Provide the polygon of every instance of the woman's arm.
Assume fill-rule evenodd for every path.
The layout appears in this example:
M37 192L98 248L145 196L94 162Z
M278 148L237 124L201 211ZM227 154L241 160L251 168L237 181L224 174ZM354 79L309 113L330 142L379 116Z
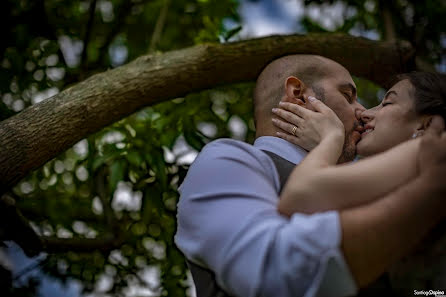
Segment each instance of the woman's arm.
M308 110L295 104L284 103L279 106L285 110L275 110L275 114L284 119L287 123L275 120L274 124L286 132L294 125L300 125L295 136L279 132L278 136L303 147L310 143L309 139L320 142L294 170L290 176L287 184L282 191L278 208L281 213L288 215L298 212L310 213L332 209L342 209L366 203L389 192L416 175L416 158L419 140L412 140L389 151L369 159L346 165L334 166L341 153L344 139L339 137L339 127L333 116L340 122L334 112L318 100L311 100L311 104L315 108L316 112ZM344 130L342 125L342 136Z
M336 164L342 152L345 136L345 129L343 124L335 113L328 107L320 101L309 95L308 102L315 111L310 110L299 105L287 102L280 102L280 109L273 109L273 113L280 118L273 118L273 124L285 132L291 133L276 132L278 136L307 150L311 151L298 166L307 170L314 170L323 167Z
M298 165L291 174L285 187L282 191L278 209L281 213L289 216L296 212L311 213L329 210L340 210L364 204L383 196L408 181L416 177L417 173L416 161L420 139L415 139L403 143L387 151L377 155L354 163L332 166L307 169L311 167Z

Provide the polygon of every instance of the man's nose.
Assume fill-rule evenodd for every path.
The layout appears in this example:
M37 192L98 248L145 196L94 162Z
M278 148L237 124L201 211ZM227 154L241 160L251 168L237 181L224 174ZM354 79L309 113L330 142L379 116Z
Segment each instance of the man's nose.
M358 120L361 120L361 116L366 110L361 104L357 102L355 108L355 115Z

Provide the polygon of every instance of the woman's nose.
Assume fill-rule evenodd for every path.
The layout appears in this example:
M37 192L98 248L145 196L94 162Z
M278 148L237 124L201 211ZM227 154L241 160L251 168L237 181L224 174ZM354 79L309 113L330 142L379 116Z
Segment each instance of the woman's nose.
M364 109L356 109L355 111L355 115L357 120L361 120L362 118L362 114L364 113Z
M372 120L373 120L375 113L375 107L370 109L369 109L362 112L360 116L361 120L366 123L371 121Z

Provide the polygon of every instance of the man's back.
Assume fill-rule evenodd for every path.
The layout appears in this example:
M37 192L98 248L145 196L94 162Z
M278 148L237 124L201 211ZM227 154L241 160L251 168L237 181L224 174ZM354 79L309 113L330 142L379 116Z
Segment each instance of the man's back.
M299 163L305 155L304 151L285 141L274 137L260 137L253 146L235 140L218 140L207 145L196 159L180 189L181 195L178 211L178 231L175 239L178 246L191 262L215 273L217 284L232 296L314 296L323 281L330 282L325 276L334 271L343 276L339 278L340 282L332 293L339 295L354 294L355 286L339 250L340 231L337 213L331 212L309 216L298 214L289 219L279 215L276 208L280 186L280 180L273 161L262 149L270 151L295 163Z

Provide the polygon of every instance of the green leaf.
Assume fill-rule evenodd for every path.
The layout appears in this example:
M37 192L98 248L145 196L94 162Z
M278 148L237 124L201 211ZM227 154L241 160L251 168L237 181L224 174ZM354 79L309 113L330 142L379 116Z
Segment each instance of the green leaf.
M126 172L127 163L125 162L126 161L121 159L119 160L114 161L110 167L110 177L109 182L110 192L113 193L116 189L118 182L123 180Z
M130 151L126 156L126 157L130 164L134 165L135 166L139 167L143 161L143 159L140 154L136 151Z
M199 136L197 132L191 131L184 131L184 137L187 143L196 150L198 151L202 151L201 150L205 144L205 143L201 137Z
M96 158L93 161L92 166L92 170L95 171L103 164L104 164L105 160L105 157L104 156L100 156Z
M236 27L232 29L231 29L228 31L222 33L222 36L225 41L227 41L232 37L234 36L242 30L242 26L240 25Z
M159 181L163 189L167 189L167 171L165 161L162 154L157 154L153 156L152 157L154 170L157 178Z

